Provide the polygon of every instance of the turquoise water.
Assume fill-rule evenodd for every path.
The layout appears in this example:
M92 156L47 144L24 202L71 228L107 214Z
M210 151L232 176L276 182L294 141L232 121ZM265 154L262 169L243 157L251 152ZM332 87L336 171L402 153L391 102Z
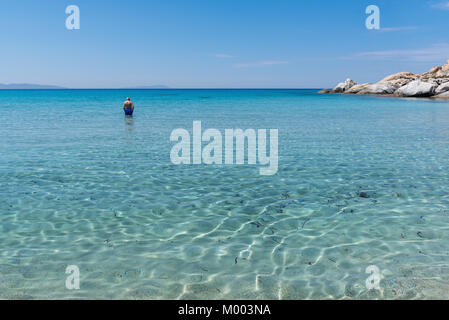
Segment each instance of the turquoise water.
M426 100L411 100L362 96L319 95L307 90L150 90L146 91L94 90L61 91L0 91L0 247L0 299L95 299L358 299L449 298L449 103ZM170 161L170 132L176 128L192 129L193 120L201 120L204 128L279 129L279 172L274 176L259 176L259 166L173 165ZM80 290L68 290L65 286L67 265L77 265L80 270ZM369 275L364 270L371 265L377 266L381 273L380 290L368 290L364 284ZM134 118L125 118L120 104L130 95L136 104Z

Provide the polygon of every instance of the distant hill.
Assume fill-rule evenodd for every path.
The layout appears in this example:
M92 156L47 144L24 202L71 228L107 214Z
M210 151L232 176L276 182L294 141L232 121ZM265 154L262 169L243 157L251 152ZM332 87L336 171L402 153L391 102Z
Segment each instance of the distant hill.
M32 84L25 83L21 84L0 84L0 90L5 89L25 89L23 90L30 89L66 89L63 87L50 85L46 85Z

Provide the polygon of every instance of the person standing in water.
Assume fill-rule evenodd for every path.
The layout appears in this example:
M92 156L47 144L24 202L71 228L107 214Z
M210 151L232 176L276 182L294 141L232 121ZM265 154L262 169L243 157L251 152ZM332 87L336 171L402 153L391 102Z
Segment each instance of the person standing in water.
M123 109L126 115L132 115L134 110L134 105L129 96L124 103L123 105Z

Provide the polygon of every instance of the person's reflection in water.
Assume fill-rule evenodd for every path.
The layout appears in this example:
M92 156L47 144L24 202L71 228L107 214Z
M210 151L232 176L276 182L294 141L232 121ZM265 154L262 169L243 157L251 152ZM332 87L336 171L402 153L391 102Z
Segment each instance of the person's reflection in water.
M131 116L125 116L125 126L128 132L132 132L134 128L134 118Z

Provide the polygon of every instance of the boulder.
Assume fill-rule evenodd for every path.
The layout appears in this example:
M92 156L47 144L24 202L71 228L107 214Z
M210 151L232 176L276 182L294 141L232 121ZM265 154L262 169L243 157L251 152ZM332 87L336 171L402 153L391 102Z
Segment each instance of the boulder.
M345 82L341 83L340 83L334 88L334 92L339 93L345 92L345 91L349 89L353 86L356 85L356 82L355 82L351 79L348 78Z
M441 84L435 89L435 93L436 95L449 91L449 82L445 82Z
M378 83L369 85L364 88L360 91L359 90L358 94L391 94L395 92L397 88L392 84L389 82L386 82L382 83Z
M345 93L350 94L355 94L359 92L368 86L372 84L369 83L365 83L367 84L358 84L353 86L349 89L345 91Z
M433 83L438 85L436 86L438 86L446 82L449 82L449 78L426 78L422 77L424 78L417 79L426 82L428 82Z
M437 85L433 83L430 83L418 80L415 80L404 86L399 88L396 92L397 96L412 97L428 97L434 95Z
M335 92L331 89L323 89L319 91L318 92L318 93L322 94L331 93Z
M425 81L425 82L437 85L437 86L441 83L437 80L439 79L431 78Z

